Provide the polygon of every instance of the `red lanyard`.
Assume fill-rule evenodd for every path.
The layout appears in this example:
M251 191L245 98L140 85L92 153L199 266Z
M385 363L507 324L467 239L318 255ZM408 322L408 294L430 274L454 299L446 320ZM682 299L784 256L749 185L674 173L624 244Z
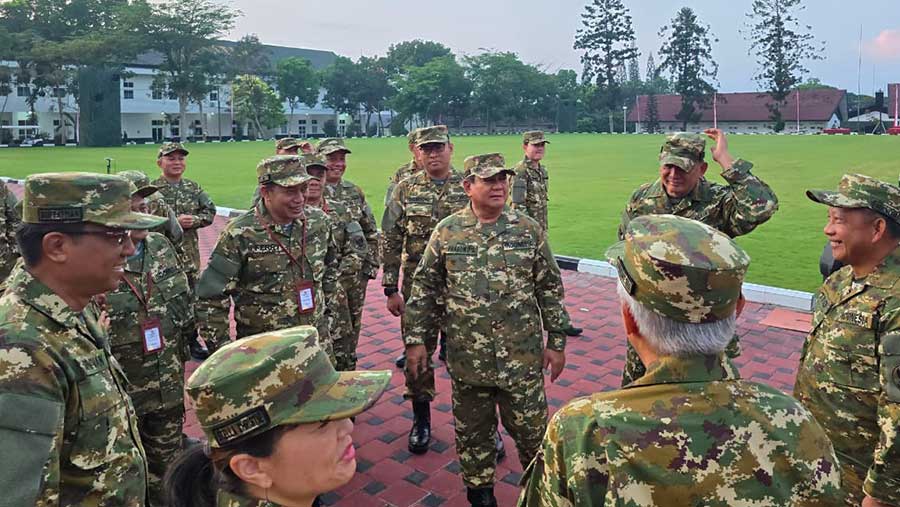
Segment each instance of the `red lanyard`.
M267 220L263 218L257 209L255 212L256 217L267 233L270 238L286 255L291 263L299 269L301 278L303 275L303 265L281 241L277 237L272 230ZM301 258L306 259L306 241L307 223L305 219L301 220L302 225L301 238Z
M144 308L145 312L149 314L149 303L153 286L152 278L149 271L146 275L147 294L143 295L127 276L125 273L122 277L138 300Z

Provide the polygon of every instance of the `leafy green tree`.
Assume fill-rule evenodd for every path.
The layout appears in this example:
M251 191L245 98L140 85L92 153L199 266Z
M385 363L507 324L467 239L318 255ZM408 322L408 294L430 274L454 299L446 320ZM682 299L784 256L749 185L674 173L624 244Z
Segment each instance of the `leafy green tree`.
M320 78L308 60L297 57L289 57L277 62L275 75L278 91L281 98L288 103L291 117L296 109L301 103L314 108L318 101Z
M150 11L142 22L142 28L148 36L150 49L154 49L163 55L163 61L158 70L156 86L165 88L178 99L180 125L185 126L187 107L199 84L209 81L209 69L202 64L215 52L220 50L216 43L216 38L220 37L233 27L239 12L212 0L179 0L152 4Z
M479 55L465 58L466 73L473 84L472 100L473 105L487 123L489 132L493 132L497 120L523 120L533 115L535 109L546 95L542 90L541 72L534 67L523 63L516 54L509 52L488 52Z
M620 82L626 78L622 69L625 64L638 56L631 16L621 0L592 0L581 15L581 27L576 32L574 49L584 51L581 57L583 67L582 82L597 84L594 102L604 110L615 111L621 107L621 97Z
M435 59L453 55L449 48L438 42L416 39L414 40L406 41L391 45L385 57L384 68L391 75L399 75L404 74L407 67L420 67Z
M401 118L419 118L427 120L435 124L446 123L446 119L451 116L461 120L469 105L473 85L465 74L465 69L459 65L453 56L447 55L432 60L421 66L407 66L407 73L396 82L397 92L390 104L400 113Z
M659 69L668 71L671 77L674 91L681 96L682 102L681 108L676 118L682 121L682 128L686 129L688 123L696 121L700 118L702 110L710 105L715 87L707 79L715 81L719 66L712 57L711 42L719 42L711 34L709 26L701 24L693 10L687 7L682 7L670 23L659 30L659 38L664 41L659 53L662 58Z
M257 75L265 78L271 75L273 71L269 52L261 42L256 34L248 34L241 38L230 48L227 68L229 77L237 76L246 74Z
M263 136L266 129L272 129L284 123L284 117L282 103L277 94L265 81L258 76L250 75L244 75L236 77L232 84L233 103L235 110L235 114L239 121L252 123L256 136Z
M801 0L754 0L748 17L750 21L745 36L750 44L750 53L756 56L758 68L754 79L770 96L773 102L768 105L774 130L779 133L786 126L781 114L781 108L787 104L787 99L792 90L798 86L808 70L805 66L806 60L823 60L824 44L816 45L810 26L801 26L798 15L804 8Z
M322 86L327 90L323 102L340 113L357 114L362 110L365 114L364 126L368 126L371 114L384 110L388 101L393 93L382 58L360 57L357 63L348 58L339 56L322 74Z

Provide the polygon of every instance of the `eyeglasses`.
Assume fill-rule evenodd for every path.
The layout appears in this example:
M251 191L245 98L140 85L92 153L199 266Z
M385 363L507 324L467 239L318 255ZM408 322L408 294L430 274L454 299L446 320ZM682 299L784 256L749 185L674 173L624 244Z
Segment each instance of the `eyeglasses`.
M64 233L68 235L91 235L104 236L114 241L117 246L122 246L129 236L129 230L105 230L103 231L76 231Z

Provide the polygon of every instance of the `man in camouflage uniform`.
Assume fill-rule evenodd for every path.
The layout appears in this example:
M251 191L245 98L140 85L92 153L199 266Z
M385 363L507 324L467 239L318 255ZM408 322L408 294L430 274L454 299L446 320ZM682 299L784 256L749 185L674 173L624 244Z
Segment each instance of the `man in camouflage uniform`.
M419 129L414 129L407 134L408 145L408 149L412 155L410 162L400 166L390 178L384 202L385 208L387 207L394 189L399 182L421 170L423 165L419 160L416 148L416 141Z
M164 143L158 153L157 164L162 172L162 176L152 182L171 210L175 212L178 221L184 232L183 239L185 270L193 287L200 268L200 259L198 230L212 224L216 213L216 206L198 183L183 177L186 167L186 158L189 153L180 142Z
M307 206L318 209L326 213L330 221L332 236L337 247L339 283L349 284L356 278L362 268L367 250L367 246L361 226L351 218L347 209L340 203L325 199L323 195L326 167L324 159L315 155L309 154L302 157L307 173L313 177L308 183L305 196ZM354 333L353 322L345 291L338 290L335 298L327 302L331 317L330 331L332 339L335 359L335 368L339 371L352 371L356 369L356 351L359 335Z
M313 152L310 142L303 141L290 137L286 137L276 141L276 154L281 155L299 155L301 151L303 154L309 154Z
M15 239L15 230L21 220L16 209L17 200L13 194L7 187L5 182L0 181L0 285L11 271L19 256Z
M30 175L24 183L23 225L16 234L24 261L10 274L7 290L0 299L0 443L4 464L0 469L3 504L19 506L88 505L145 506L147 479L146 461L132 402L126 391L127 381L111 352L107 335L92 297L117 287L126 259L135 252L127 230L156 228L164 219L130 211L129 183L116 176L81 173L50 173Z
M660 151L660 177L654 182L643 185L635 191L624 210L618 232L619 240L624 239L629 222L636 217L651 214L672 214L700 221L724 233L731 238L747 234L771 218L778 208L778 200L771 188L750 172L752 164L742 159L735 160L729 152L725 133L717 129L708 129L703 133L716 143L711 150L713 158L722 168L721 176L729 183L723 186L706 180L704 176L708 166L704 160L706 140L700 134L676 133L668 136ZM629 342L623 374L622 386L629 385L647 370ZM740 355L740 346L736 334L726 350L727 355L733 358Z
M836 259L846 265L829 277L816 295L812 330L803 347L794 393L824 427L834 446L841 464L844 487L848 494L848 506L900 505L900 338L900 188L864 175L849 174L842 177L837 191L809 190L806 195L814 201L829 206L828 221L824 229Z
M560 272L541 226L522 212L506 208L509 171L499 153L466 158L464 187L471 205L441 221L434 230L414 277L412 292L406 311L407 322L404 337L407 353L407 368L414 379L426 372L429 359L426 347L442 327L447 336L448 356L447 361L452 383L452 400L457 449L468 499L473 506L497 506L493 491L498 406L503 424L515 441L523 469L537 453L546 427L547 409L542 368L550 368L552 382L561 374L565 363L565 329L570 320L563 304L564 293ZM549 335L545 346L543 339L545 330Z
M379 235L374 216L366 200L363 190L351 182L342 178L347 167L346 156L352 152L344 145L343 140L338 138L326 138L319 142L316 149L316 154L325 159L327 164L325 196L328 200L343 205L349 212L350 218L361 226L367 245L362 268L355 277L344 277L340 284L346 293L352 321L352 342L357 343L361 329L362 315L364 306L368 281L376 277L380 266L380 258Z
M401 332L405 335L405 303L409 300L414 274L434 227L443 219L465 208L470 201L462 186L463 176L450 167L453 150L447 127L443 125L419 129L415 141L418 157L423 163L424 170L407 177L398 183L385 210L382 221L382 232L384 240L384 263L382 280L389 313L401 317ZM434 371L431 365L431 358L437 346L436 340L425 341L428 358L425 371L414 378L407 372L405 398L412 401L414 420L408 439L409 451L417 454L426 453L430 440L430 403L436 395ZM397 290L402 265L402 290Z
M726 235L700 222L672 215L639 217L629 223L625 242L612 246L606 255L618 270L622 314L627 335L649 371L624 389L575 399L558 411L550 422L541 451L525 473L519 507L542 507L626 505L732 506L736 505L801 506L836 506L843 498L837 460L824 430L798 401L769 386L743 380L723 351L734 332L736 317L742 305L741 285L750 257Z
M184 232L174 212L158 192L156 187L151 185L149 178L143 172L136 170L119 171L117 175L133 183L140 190L154 188L155 190L147 195L147 213L157 216L167 218L167 221L161 226L152 231L163 234L175 247L179 259L183 258L184 254L179 248L182 242Z
M548 213L549 189L548 185L549 177L545 166L541 164L546 152L546 145L550 144L543 131L528 131L523 134L523 150L525 154L524 159L513 168L515 175L511 180L510 204L512 208L523 212L536 221L546 230L548 230ZM583 329L570 326L566 331L567 336L578 336L582 334Z
M105 307L110 319L110 344L112 353L120 363L129 382L127 388L138 417L138 427L147 458L150 506L164 506L162 480L168 465L176 459L182 447L182 429L184 421L184 363L188 358L187 343L196 333L193 308L193 298L180 262L171 243L161 234L145 231L133 231L130 236L135 243L136 252L128 258L121 281L114 291L107 293ZM156 187L144 186L139 189L132 183L131 210L146 213L150 210L146 197L156 192ZM146 333L154 330L161 335L159 343L145 340Z
M256 170L262 198L255 208L229 222L220 235L207 267L197 284L197 320L201 334L213 350L227 342L229 335L229 310L233 299L237 338L296 325L313 325L319 330L322 347L332 355L326 303L342 296L338 295L338 259L328 217L321 210L304 206L306 185L311 179L298 156L275 155L260 162Z

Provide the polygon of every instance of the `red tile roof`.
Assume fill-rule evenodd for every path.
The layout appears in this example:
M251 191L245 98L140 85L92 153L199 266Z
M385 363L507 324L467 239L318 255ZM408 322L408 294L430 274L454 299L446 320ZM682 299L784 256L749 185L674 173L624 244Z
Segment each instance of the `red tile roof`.
M762 122L769 121L770 113L767 106L772 100L767 94L760 92L749 92L747 93L728 93L718 94L717 104L718 121L731 121ZM820 121L827 122L840 107L842 100L846 94L846 90L830 89L815 89L800 91L800 121ZM682 103L680 95L656 95L659 121L666 122L675 122ZM639 107L636 109L632 104L627 121L647 121L648 98L645 94L638 98ZM782 108L782 115L785 121L797 121L797 91L789 96L786 106ZM711 102L709 107L703 111L700 121L713 122L713 110Z

